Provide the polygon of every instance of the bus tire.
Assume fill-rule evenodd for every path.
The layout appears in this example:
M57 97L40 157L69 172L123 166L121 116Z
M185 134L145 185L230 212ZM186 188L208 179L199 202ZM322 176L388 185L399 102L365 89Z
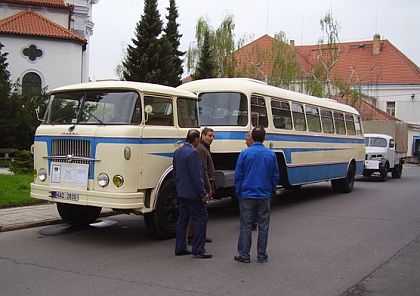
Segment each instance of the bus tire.
M147 230L150 234L156 238L161 239L168 239L172 238L176 236L176 225L178 217L178 201L176 191L175 182L173 178L171 178L165 181L159 191L158 196L156 207L153 212L147 213L144 215L144 219L146 226Z
M352 192L354 185L355 173L356 169L354 163L351 163L349 166L346 177L341 179L339 179L331 180L332 187L334 191L334 192L341 193L348 193Z
M395 166L391 173L392 174L392 178L396 179L400 179L402 175L403 165L401 164L399 164Z
M57 209L62 220L68 224L72 226L86 226L96 221L96 220L100 214L102 208L93 206L86 206L70 204L62 203L57 203Z

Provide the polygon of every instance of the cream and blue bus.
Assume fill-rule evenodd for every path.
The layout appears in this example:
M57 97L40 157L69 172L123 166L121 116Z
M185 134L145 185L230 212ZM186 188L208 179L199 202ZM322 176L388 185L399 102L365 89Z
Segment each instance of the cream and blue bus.
M31 185L31 197L57 203L58 212L64 221L71 225L87 225L95 221L99 215L102 207L110 208L120 213L143 214L148 231L160 238L169 238L174 236L178 214L175 184L172 177L172 154L184 141L189 128L198 128L197 98L195 94L178 89L154 84L116 81L102 81L60 87L50 92L48 106L42 123L36 131L34 144L32 148L36 173L34 181Z
M347 193L353 190L355 175L362 174L365 154L364 138L360 116L356 109L329 99L315 97L271 86L259 81L243 78L215 78L193 81L182 85L177 88L197 93L199 100L199 120L202 127L214 128L216 137L212 145L212 151L216 172L216 197L234 196L234 170L239 152L246 148L244 142L246 134L254 127L258 125L264 126L267 131L265 145L276 153L281 174L280 185L286 188L298 188L302 185L331 180L333 191Z

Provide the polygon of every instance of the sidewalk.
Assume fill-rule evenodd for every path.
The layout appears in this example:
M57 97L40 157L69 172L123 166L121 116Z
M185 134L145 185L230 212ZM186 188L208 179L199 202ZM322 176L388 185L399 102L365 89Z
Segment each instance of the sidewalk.
M11 231L15 230L48 225L61 223L65 223L61 219L58 213L55 202L50 204L35 205L29 206L8 208L4 209L0 209L0 232ZM102 209L101 216L108 216L114 214L111 209Z

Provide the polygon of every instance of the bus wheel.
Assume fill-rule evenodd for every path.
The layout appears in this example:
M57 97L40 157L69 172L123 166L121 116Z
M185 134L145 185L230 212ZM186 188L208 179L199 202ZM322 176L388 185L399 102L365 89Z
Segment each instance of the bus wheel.
M403 165L401 164L397 164L399 165L396 165L394 169L392 169L391 175L392 173L392 178L396 179L400 179L402 175Z
M90 224L94 222L98 217L101 211L102 207L88 206L84 206L71 204L61 203L57 203L57 209L62 220L67 223L73 226L85 226Z
M175 237L176 233L176 225L178 217L178 202L176 192L175 182L172 178L164 182L158 194L158 198L156 207L154 211L150 213L146 213L144 216L145 223L148 231L151 235L159 239L167 239Z
M355 166L352 162L349 167L347 172L347 176L345 178L339 179L331 180L332 187L335 192L340 193L350 193L353 189L354 185L355 171Z

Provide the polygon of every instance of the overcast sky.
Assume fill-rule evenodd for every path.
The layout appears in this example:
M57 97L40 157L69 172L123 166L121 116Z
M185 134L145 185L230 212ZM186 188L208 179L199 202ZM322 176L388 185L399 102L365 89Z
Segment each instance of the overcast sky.
M303 0L177 0L179 30L182 35L180 49L184 51L188 49L189 44L195 40L195 27L197 20L201 17L207 18L213 28L217 28L226 15L233 14L235 23L235 34L237 39L245 35L253 37L251 41L265 34L273 35L280 31L285 32L287 39L294 39L297 45L316 44L322 34L319 21L329 9L340 26L339 38L343 42L348 41L371 40L375 33L379 33L383 39L387 39L415 63L420 67L420 1L414 0ZM93 12L94 32L90 39L90 77L95 80L110 78L116 78L115 69L124 57L124 50L134 36L135 27L143 13L144 1L136 0L99 0L99 4L93 5ZM166 22L167 9L170 0L159 0L158 5L162 20Z

